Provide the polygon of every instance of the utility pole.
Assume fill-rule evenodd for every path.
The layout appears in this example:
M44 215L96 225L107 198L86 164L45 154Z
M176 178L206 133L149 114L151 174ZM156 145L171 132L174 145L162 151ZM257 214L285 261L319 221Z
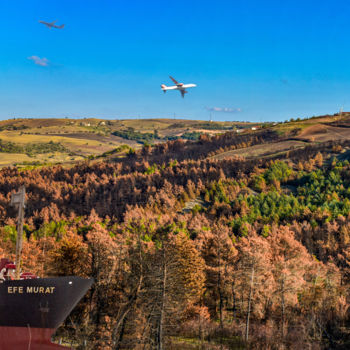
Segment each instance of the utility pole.
M15 262L16 266L15 277L18 281L20 279L21 263L21 258L23 238L23 224L25 204L25 187L21 185L19 192L12 194L10 204L18 209L17 233L16 248L16 258Z
M245 341L248 342L249 332L249 325L251 309L252 297L253 296L254 280L255 268L253 264L252 266L250 282L250 286L248 304L248 308L246 318L245 338Z

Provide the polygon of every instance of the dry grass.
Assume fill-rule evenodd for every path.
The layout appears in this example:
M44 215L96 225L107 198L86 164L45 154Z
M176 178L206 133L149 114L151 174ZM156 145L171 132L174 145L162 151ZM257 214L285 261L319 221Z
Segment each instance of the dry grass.
M33 158L30 157L25 154L9 153L0 153L0 165L1 167L8 166L12 165L17 162L22 162L29 161L27 162L33 161Z
M39 162L40 163L69 163L83 160L84 158L78 155L72 156L65 153L54 152L54 153L41 154L34 156L36 157L31 157L25 154L11 153L0 153L0 167L9 166L16 164L20 165L23 164L27 164Z
M249 147L241 149L234 150L218 154L211 158L217 159L221 159L228 158L236 156L242 156L248 158L254 158L260 156L270 155L272 154L290 150L290 149L294 149L298 148L305 147L305 142L290 140L285 141L266 144L256 145Z
M319 142L323 142L331 140L339 140L350 139L350 128L337 127L321 124L317 124L319 125L314 125L307 128L302 131L298 136L299 139L304 140Z

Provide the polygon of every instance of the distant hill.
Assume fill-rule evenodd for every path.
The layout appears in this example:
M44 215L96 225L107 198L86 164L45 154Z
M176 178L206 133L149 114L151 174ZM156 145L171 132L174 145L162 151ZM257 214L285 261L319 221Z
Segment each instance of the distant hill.
M350 139L350 113L345 112L341 114L320 116L302 120L298 119L279 123L219 122L213 122L193 120L167 119L141 119L107 120L94 118L78 119L62 118L58 119L48 118L44 119L26 118L5 120L0 122L0 166L34 166L60 164L73 164L77 161L126 157L130 153L141 149L145 145L150 147L172 141L181 140L190 142L185 149L192 149L193 158L202 158L205 154L201 150L201 143L191 146L191 142L196 144L202 135L210 137L227 133L224 143L213 143L210 150L206 156L221 159L236 156L242 156L246 158L271 157L293 150L330 141L339 140L345 141ZM274 133L277 137L265 139L260 134L269 131ZM251 136L238 147L239 140L246 139L241 135L257 135L258 140ZM171 155L176 158L176 154Z
M129 148L138 149L145 143L154 144L184 138L182 139L197 140L202 133L212 135L236 129L249 129L257 123L231 122L214 122L190 120L168 119L143 119L109 120L90 118L85 119L51 118L44 119L28 118L16 119L0 121L0 140L4 146L0 148L0 166L19 165L19 166L62 163L69 164L86 159L99 158L118 153L122 156ZM28 149L34 148L42 151L28 152ZM54 143L57 147L48 147L49 143ZM120 148L123 145L129 146Z

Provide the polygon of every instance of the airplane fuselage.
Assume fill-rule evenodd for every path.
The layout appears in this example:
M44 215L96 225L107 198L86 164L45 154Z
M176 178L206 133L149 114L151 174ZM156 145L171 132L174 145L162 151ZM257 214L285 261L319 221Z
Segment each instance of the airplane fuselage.
M184 90L188 88L196 87L196 84L184 84L180 85L168 86L163 85L162 88L163 91L170 90Z
M170 75L170 79L176 84L172 86L167 86L164 84L161 85L161 88L164 93L169 90L178 90L181 94L182 98L187 93L186 89L188 88L192 88L198 86L195 84L186 84L180 83L172 77Z
M59 26L55 24L54 25L55 21L51 23L43 21L39 21L39 23L46 25L49 29L55 28L60 29L64 28L64 24L63 24Z

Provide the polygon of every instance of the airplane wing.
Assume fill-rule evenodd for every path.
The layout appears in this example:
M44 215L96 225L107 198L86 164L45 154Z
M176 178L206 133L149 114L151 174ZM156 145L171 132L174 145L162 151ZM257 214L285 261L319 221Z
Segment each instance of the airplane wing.
M169 77L177 86L179 84L173 77L169 76Z
M185 90L179 90L182 96L183 99L185 95L186 92L187 94L187 91Z

